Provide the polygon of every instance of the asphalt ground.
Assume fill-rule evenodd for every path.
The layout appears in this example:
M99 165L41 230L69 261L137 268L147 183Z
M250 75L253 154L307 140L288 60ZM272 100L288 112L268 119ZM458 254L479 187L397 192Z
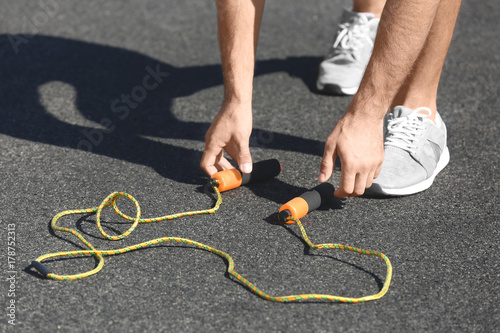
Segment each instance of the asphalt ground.
M333 200L329 206L305 216L303 222L313 243L334 242L383 252L392 260L394 275L389 291L382 299L362 304L311 302L281 304L262 300L225 273L228 262L210 253L184 245L170 244L107 258L100 274L81 280L60 282L42 278L29 264L43 253L83 248L76 238L68 234L52 233L49 226L51 218L62 210L95 207L112 191L126 191L139 200L144 218L210 207L215 201L202 189L207 179L198 166L204 144L204 134L222 102L222 83L213 1L117 1L2 1L0 16L0 168L2 304L0 331L45 332L243 331L386 332L500 332L499 191L499 121L500 42L498 38L500 9L496 1L464 1L453 42L442 75L438 105L447 127L451 161L428 191L408 197L381 199L367 197ZM378 292L386 272L383 260L336 250L318 252L308 251L296 226L283 227L272 217L283 203L316 184L324 141L350 102L350 97L327 97L314 92L316 65L332 40L334 24L347 1L304 1L268 0L259 47L255 82L252 150L254 161L278 158L284 169L277 179L223 193L223 203L218 213L140 226L126 239L118 243L103 240L97 230L94 215L64 217L59 224L77 229L99 249L116 248L168 235L193 239L229 253L235 261L237 271L272 296L311 292L357 297ZM75 274L95 267L94 259L48 261L47 266L57 274ZM129 226L108 210L104 213L104 228L111 233L125 231ZM124 199L118 202L128 213L134 210ZM8 249L9 236L15 236L15 244ZM122 101L123 95L135 96L135 100ZM7 322L14 312L16 327ZM330 182L339 183L338 170Z

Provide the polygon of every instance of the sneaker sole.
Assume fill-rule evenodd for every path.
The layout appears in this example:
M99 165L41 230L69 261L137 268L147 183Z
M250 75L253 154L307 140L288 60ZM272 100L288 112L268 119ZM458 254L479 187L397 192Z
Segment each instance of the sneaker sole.
M355 95L359 87L358 86L354 87L347 88L345 87L340 87L339 85L333 84L324 84L324 85L318 82L317 81L316 86L316 87L318 91L324 94L333 95Z
M369 192L391 196L402 196L414 194L425 190L429 188L432 184L434 180L438 173L444 169L449 162L450 156L448 147L445 148L436 167L433 174L427 179L422 182L410 186L405 188L397 189L386 189L377 184L373 184L371 188Z

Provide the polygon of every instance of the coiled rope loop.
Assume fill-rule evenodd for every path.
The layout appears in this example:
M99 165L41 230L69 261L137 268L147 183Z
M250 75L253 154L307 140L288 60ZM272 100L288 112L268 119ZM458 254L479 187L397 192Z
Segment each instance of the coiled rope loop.
M206 210L202 210L186 212L147 219L140 219L141 213L139 204L131 194L123 192L115 192L111 194L97 207L87 209L67 210L56 215L51 222L51 226L54 231L68 232L74 235L87 246L89 250L64 251L45 254L32 261L32 265L47 278L57 280L72 280L81 279L95 274L101 270L104 265L104 256L117 255L164 242L174 241L191 245L213 253L227 260L228 264L227 272L234 277L254 293L266 300L277 302L289 302L314 299L319 300L326 300L339 302L356 303L378 299L385 295L388 290L392 277L392 266L387 256L377 251L369 251L339 244L314 244L310 241L302 224L299 219L290 218L298 225L304 240L312 250L327 249L339 249L354 252L361 254L378 256L384 260L387 268L386 277L381 290L376 294L357 298L320 294L303 294L284 296L271 296L258 289L254 284L247 280L234 269L234 260L229 254L198 242L184 238L174 237L163 237L126 247L112 250L98 250L87 241L80 233L73 229L56 226L57 220L64 216L73 214L96 213L96 224L102 236L109 240L121 240L132 232L139 223L149 223L180 218L180 217L215 213L220 207L222 200L217 181L212 181L211 185L217 196L217 200L213 208ZM73 275L56 275L43 265L42 261L52 258L72 256L92 256L96 258L97 264L95 268L86 272ZM130 228L122 234L117 236L110 236L102 229L100 221L102 210L109 206L113 207L114 211L123 218L133 222ZM132 201L135 206L136 212L135 217L128 216L118 209L116 202L121 197L125 197Z

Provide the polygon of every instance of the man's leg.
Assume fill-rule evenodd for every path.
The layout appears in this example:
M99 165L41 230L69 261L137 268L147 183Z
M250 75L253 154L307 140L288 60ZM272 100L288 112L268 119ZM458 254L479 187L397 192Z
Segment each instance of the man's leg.
M375 18L380 18L382 12L385 5L386 0L353 0L353 11L357 12L361 12L370 13L374 14Z
M394 98L392 103L393 113L388 117L385 145L385 156L379 177L375 179L370 190L376 193L394 195L406 195L416 193L424 190L431 186L435 177L449 162L449 153L446 140L446 127L437 111L436 100L439 81L444 62L451 40L460 5L460 0L455 1L441 0L432 25L423 47L418 56L410 73Z
M436 102L438 86L442 70L452 37L461 2L461 0L455 0L451 1L441 1L429 34L423 48L420 53L410 74L394 99L392 106L403 105L409 108L414 109L421 107L427 107L431 109L432 114L429 118L434 121L437 109Z

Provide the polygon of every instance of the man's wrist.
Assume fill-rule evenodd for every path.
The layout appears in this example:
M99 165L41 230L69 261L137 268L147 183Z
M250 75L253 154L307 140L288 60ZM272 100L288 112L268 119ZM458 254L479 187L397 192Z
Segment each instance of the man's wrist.
M233 96L225 96L223 102L221 110L223 112L226 110L239 110L239 112L247 112L252 113L252 103L251 99L246 99L236 98Z
M231 106L236 107L249 108L251 111L252 101L252 93L248 94L241 94L224 92L226 93L224 95L223 106Z
M375 91L371 90L367 91L360 91L355 95L348 108L346 114L357 117L362 117L371 120L375 122L382 120L386 114L388 109L390 105L390 101L387 101Z
M371 59L367 67L359 88L350 105L348 112L361 115L376 120L383 119L392 102L392 99L396 92L391 85L391 77L389 77L384 69Z

